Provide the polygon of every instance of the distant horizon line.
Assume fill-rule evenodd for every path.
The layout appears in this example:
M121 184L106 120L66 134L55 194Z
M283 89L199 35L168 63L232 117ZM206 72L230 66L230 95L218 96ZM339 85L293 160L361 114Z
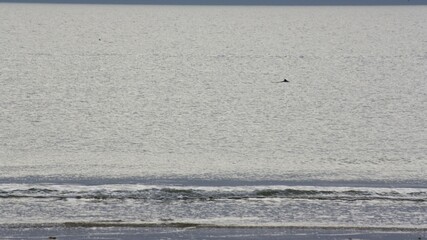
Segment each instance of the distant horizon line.
M0 3L38 3L43 4L47 3L56 4L102 4L125 5L203 5L222 6L220 5L229 6L384 6L402 6L427 5L427 0L359 0L286 0L268 0L264 1L260 0L233 0L229 1L225 0L126 0L122 1L118 0L89 0L87 1L81 0L10 0L0 0Z

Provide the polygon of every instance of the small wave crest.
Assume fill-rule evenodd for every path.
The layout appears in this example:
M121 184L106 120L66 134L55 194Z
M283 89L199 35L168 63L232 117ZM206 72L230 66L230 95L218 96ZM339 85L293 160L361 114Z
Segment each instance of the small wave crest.
M205 201L228 200L257 200L268 199L299 199L357 201L381 200L394 201L406 201L427 202L427 191L424 189L395 189L355 188L289 187L285 186L245 187L188 187L166 186L126 185L110 185L88 186L64 185L40 185L36 186L20 185L0 185L0 198L20 198L71 199L115 200L124 200L128 199L132 200L177 201Z

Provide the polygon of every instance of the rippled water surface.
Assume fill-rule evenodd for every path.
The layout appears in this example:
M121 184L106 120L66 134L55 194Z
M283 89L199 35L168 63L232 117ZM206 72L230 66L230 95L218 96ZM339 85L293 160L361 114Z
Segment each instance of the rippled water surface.
M0 4L0 223L33 224L48 223L117 221L134 224L179 222L228 226L322 226L426 228L427 190L427 134L426 130L427 108L427 19L427 7L243 7L159 6ZM289 83L279 83L286 77Z

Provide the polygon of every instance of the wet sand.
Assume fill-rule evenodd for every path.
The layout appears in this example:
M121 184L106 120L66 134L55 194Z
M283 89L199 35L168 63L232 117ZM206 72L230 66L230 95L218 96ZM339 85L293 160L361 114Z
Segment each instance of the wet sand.
M269 240L278 239L306 240L313 239L348 239L357 240L367 239L408 240L422 240L427 239L427 233L425 229L421 230L376 230L354 229L314 228L216 228L194 227L61 227L33 227L29 228L21 227L12 227L0 227L0 238L3 239L99 239L243 239L265 239Z

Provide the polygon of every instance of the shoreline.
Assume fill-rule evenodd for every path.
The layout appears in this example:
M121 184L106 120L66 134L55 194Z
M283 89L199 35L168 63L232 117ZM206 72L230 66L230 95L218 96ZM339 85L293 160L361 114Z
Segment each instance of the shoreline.
M21 239L25 238L40 239L140 239L198 239L207 237L211 239L265 239L269 240L278 239L293 239L298 240L321 239L377 239L400 240L405 239L412 240L422 240L427 239L427 228L419 229L375 228L351 228L294 226L284 227L222 227L181 225L179 226L171 224L167 225L154 227L150 226L141 227L135 226L120 226L120 224L109 223L104 225L80 226L65 225L30 227L8 227L0 226L0 237L3 239Z
M351 226L339 225L335 226L319 225L242 225L229 225L209 224L185 222L166 222L169 220L164 220L164 222L124 222L120 220L107 220L109 221L85 222L74 222L52 223L20 223L0 224L0 230L5 229L52 228L136 228L134 229L142 228L162 228L189 229L187 228L196 229L273 229L277 229L290 230L294 229L299 230L313 230L346 231L373 231L386 232L390 231L409 232L427 232L427 226L414 227L408 226Z

